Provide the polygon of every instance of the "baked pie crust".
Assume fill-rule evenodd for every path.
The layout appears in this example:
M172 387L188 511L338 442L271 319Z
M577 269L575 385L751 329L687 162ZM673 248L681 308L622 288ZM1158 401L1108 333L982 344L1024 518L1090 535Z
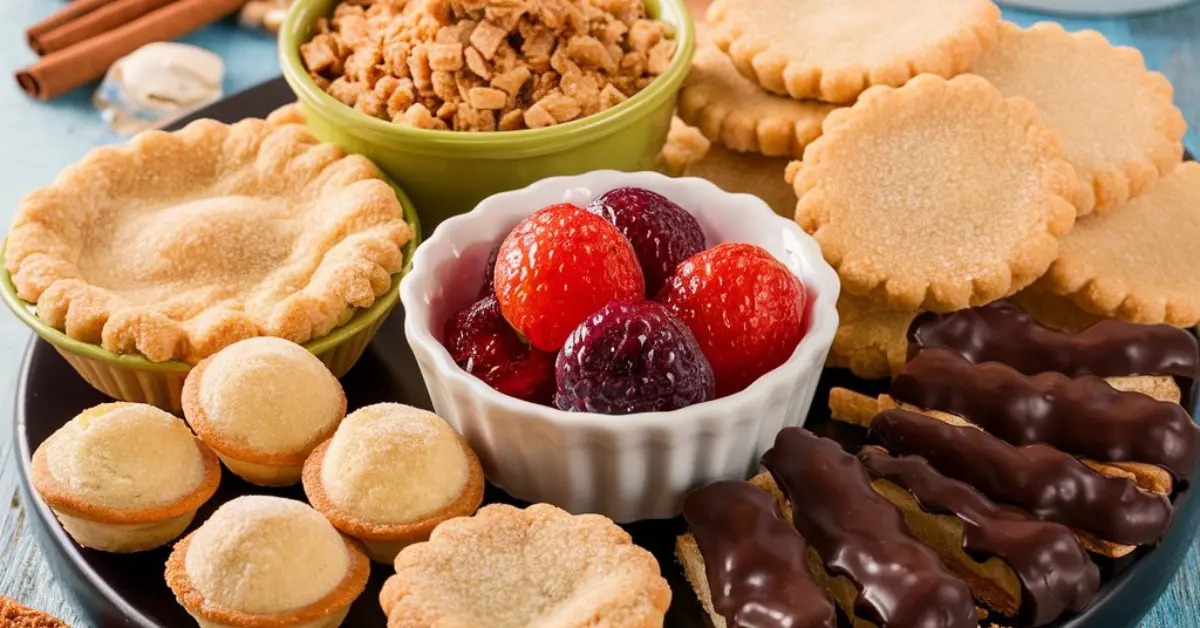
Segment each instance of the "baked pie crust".
M38 318L72 337L120 354L140 354L153 362L180 360L193 364L238 340L269 334L302 343L327 334L391 288L393 274L402 269L402 247L413 235L394 191L369 160L318 141L302 125L245 120L231 126L202 119L175 133L156 131L140 134L125 146L98 148L65 172L50 186L30 193L22 201L8 239L5 262L21 299L36 304Z
M436 527L428 542L406 547L395 560L396 574L386 582L379 597L390 626L486 626L490 628L552 627L557 628L661 628L671 597L670 587L660 574L658 563L648 551L632 544L630 536L607 518L593 514L574 516L549 504L536 504L524 510L499 503L481 508L475 516L452 519Z
M485 482L479 459L461 436L435 414L399 404L387 403L364 407L346 417L332 438L319 445L305 461L303 476L304 489L310 503L340 531L363 542L372 560L390 565L402 548L427 540L436 526L449 519L472 515L482 502Z
M151 405L126 403L107 403L85 410L53 434L35 450L32 460L32 483L68 533L80 545L103 551L124 553L144 551L166 544L181 534L192 521L199 507L209 500L218 488L221 472L217 456L192 435L183 421ZM195 454L186 450L194 446Z

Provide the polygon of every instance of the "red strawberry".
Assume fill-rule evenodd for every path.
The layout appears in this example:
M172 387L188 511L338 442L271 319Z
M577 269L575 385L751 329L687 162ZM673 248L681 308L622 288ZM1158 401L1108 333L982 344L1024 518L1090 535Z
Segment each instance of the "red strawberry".
M455 362L462 368L502 393L525 400L548 405L553 396L555 385L555 355L534 349L523 341L502 317L496 296L485 297L446 322L444 337L444 343Z
M804 319L808 297L803 283L782 264L761 248L744 243L724 243L702 252L680 264L674 276L668 279L659 297L692 331L713 368L718 397L738 392L764 374L784 363L793 353L805 333Z
M518 224L502 243L494 271L495 291L504 317L537 348L549 352L558 351L574 328L610 301L619 300L638 302L644 299L644 279L631 244L615 227L601 218L571 204L557 204L537 211Z

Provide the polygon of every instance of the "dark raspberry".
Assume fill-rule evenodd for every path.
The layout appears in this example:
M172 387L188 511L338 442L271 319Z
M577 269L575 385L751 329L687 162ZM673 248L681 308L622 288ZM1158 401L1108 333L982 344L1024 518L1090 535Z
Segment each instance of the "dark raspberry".
M491 250L485 267L484 282L479 292L478 298L483 298L495 294L494 279L495 268L500 248L500 244L496 244Z
M660 194L644 189L627 187L609 191L596 198L587 206L587 210L612 223L632 243L645 278L647 298L652 298L668 278L673 275L678 264L705 249L705 238L698 222L683 208Z
M537 350L523 341L502 316L496 296L492 295L482 299L446 322L444 343L455 362L467 372L477 377L499 392L535 403L549 405L554 392L554 355Z
M673 410L712 399L714 395L714 376L709 364L689 329L663 305L655 302L613 302L588 318L571 333L557 359L555 404L561 410L594 412L606 414L625 414Z
M759 377L784 363L792 354L806 332L805 316L808 298L804 284L781 263L760 247L742 243L724 243L707 250L684 262L665 285L659 299L690 328L709 361L715 374L718 397L740 391Z

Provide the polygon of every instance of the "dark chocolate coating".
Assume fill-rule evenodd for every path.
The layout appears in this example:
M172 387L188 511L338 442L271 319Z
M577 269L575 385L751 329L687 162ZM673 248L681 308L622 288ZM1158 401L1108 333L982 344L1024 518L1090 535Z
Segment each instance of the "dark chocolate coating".
M937 472L922 458L915 456L896 458L875 447L865 447L857 456L871 475L891 482L910 492L923 509L930 513L955 516L963 522L963 549L970 555L997 556L1017 574L1022 590L1020 617L1022 625L1040 626L1054 620L1066 611L1080 612L1090 603L1100 583L1099 569L1070 529L1060 524L1039 520L1020 508L998 505L967 484L947 477Z
M889 393L894 399L926 409L946 411L963 417L1013 445L1047 443L1066 452L1102 462L1138 462L1164 466L1177 480L1186 481L1196 462L1200 428L1180 405L1155 399L1141 393L1118 391L1098 377L1085 376L1074 379L1052 371L1028 377L1001 363L972 364L956 352L941 348L922 351L893 379Z
M868 476L857 459L832 440L820 438L800 428L785 428L778 434L773 448L767 451L762 460L792 504L794 526L818 553L831 575L848 577L859 593L854 603L855 614L884 628L976 628L979 622L972 595L967 585L944 568L935 552L912 538L899 511L870 487Z
M1073 377L1088 375L1103 377L1138 375L1170 375L1182 380L1195 381L1200 367L1196 337L1185 330L1165 325L1140 325L1107 319L1077 333L1060 332L1043 326L1010 301L999 301L986 305L945 314L926 313L917 317L909 327L909 360L925 348L944 347L956 351L974 363L1001 362L1025 374L1057 372Z
M729 628L835 628L837 623L834 607L809 571L806 541L781 517L773 496L749 483L737 481L718 481L691 492L684 501L683 512L703 556L713 607L726 621Z
M939 472L969 484L995 501L1021 507L1038 517L1089 533L1102 540L1129 545L1151 544L1160 540L1168 529L1172 516L1172 506L1167 496L1141 491L1131 479L1106 477L1090 469L1068 454L1049 446L1040 444L1017 447L974 427L950 425L931 417L893 408L880 413L872 420L871 433L889 449L899 454L922 456Z

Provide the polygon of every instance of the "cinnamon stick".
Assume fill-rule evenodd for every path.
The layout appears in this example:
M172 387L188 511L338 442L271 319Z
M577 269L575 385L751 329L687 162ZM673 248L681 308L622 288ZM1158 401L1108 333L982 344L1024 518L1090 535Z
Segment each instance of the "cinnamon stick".
M32 42L33 39L62 26L99 8L110 2L110 0L75 0L69 4L40 22L26 29L26 37Z
M33 65L16 73L17 82L28 95L42 101L51 100L77 87L102 76L115 61L148 43L176 39L236 11L246 0L179 0L108 32L46 56Z
M69 47L78 43L107 32L171 3L177 0L107 0L105 5L47 32L28 34L29 45L38 55L43 56Z

